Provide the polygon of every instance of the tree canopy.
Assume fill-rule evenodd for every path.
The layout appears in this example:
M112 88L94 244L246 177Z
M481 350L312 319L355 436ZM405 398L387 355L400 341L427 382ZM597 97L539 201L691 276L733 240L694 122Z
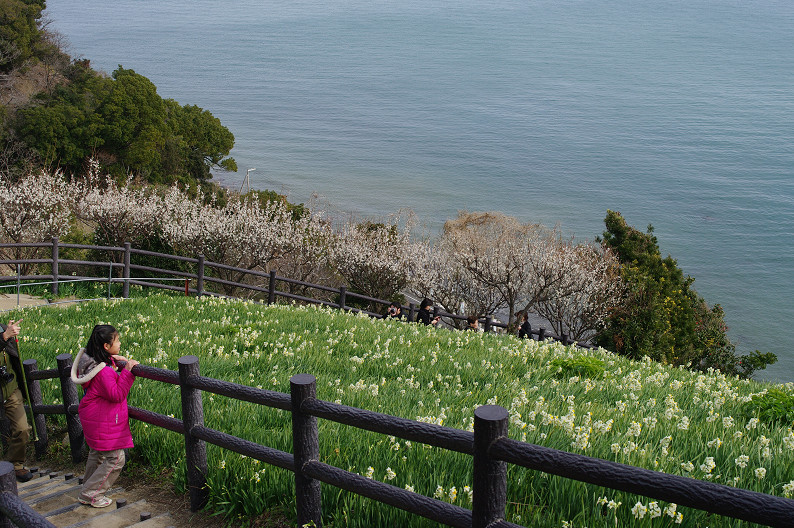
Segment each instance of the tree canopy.
M695 369L717 368L727 374L737 374L748 376L754 371L776 361L774 354L763 354L757 351L747 356L736 356L734 344L728 339L723 309L718 304L712 307L692 288L693 278L685 275L671 255L663 258L651 225L644 233L628 225L619 212L608 211L605 220L606 229L601 242L617 254L621 267L621 276L626 286L626 298L609 316L606 327L597 337L597 344L633 358L650 357L656 360L675 365L687 365Z
M19 103L19 93L14 106L0 107L0 137L8 143L11 137L25 151L26 159L22 159L19 148L3 156L4 166L28 161L54 169L59 168L69 173L81 173L90 158L97 159L108 172L120 178L132 174L151 182L168 184L178 181L203 183L210 180L212 168L236 171L236 161L228 156L234 144L234 135L207 110L160 97L154 84L145 77L121 66L109 77L92 69L88 60L69 61L67 56L58 51L65 60L51 61L58 39L41 27L44 0L0 0L0 75L7 79L28 76L41 92L33 93ZM46 84L33 82L34 78L47 75ZM0 84L0 90L13 90L10 83ZM11 100L3 93L2 101Z
M60 167L69 172L78 172L89 157L94 156L114 175L137 174L152 182L169 183L184 179L193 179L203 182L211 178L210 169L214 167L226 170L236 170L234 159L226 157L234 144L234 136L210 112L193 105L182 106L174 100L161 98L150 80L130 69L119 67L110 78L99 75L84 64L76 63L71 67L67 77L68 81L49 94L40 94L37 104L20 110L15 124L18 134L38 155L45 164Z
M38 22L45 7L45 0L0 0L0 73L6 73L21 65L36 54L37 48L42 41L41 34L38 27Z

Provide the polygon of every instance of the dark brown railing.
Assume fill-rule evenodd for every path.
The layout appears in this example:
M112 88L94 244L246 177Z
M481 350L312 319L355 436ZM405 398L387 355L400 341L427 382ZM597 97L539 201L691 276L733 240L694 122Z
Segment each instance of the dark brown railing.
M641 495L741 520L777 527L794 527L794 500L675 475L667 474L508 439L508 411L500 406L486 405L475 410L474 433L323 401L316 398L316 379L310 374L297 374L290 379L290 395L201 376L197 356L184 356L178 360L179 370L173 371L140 365L133 368L135 376L180 386L182 420L143 409L130 407L131 418L184 435L191 509L195 511L204 506L208 500L206 442L294 472L298 526L313 523L320 528L322 510L320 484L325 483L435 521L448 526L464 528L507 528L520 526L504 520L507 501L507 463L613 489ZM466 454L472 456L473 498L471 510L369 479L319 461L318 418ZM292 412L293 454L251 442L205 426L201 391ZM30 390L32 410L37 420L47 414L66 414L73 461L81 461L82 431L77 413L78 400L76 387L70 380L71 354L57 356L57 369L38 371L36 360L24 360L24 369ZM61 378L62 405L42 405L39 380ZM37 453L46 450L46 438L37 446Z
M0 464L0 528L10 528L14 526L26 528L57 528L17 496L17 484L13 464L3 460Z
M53 295L57 295L61 284L83 280L108 281L108 296L110 296L110 283L122 283L122 298L128 298L130 285L161 289L199 296L206 295L227 296L206 287L209 283L231 288L247 290L261 296L262 300L270 305L280 298L299 302L323 305L353 312L361 312L374 317L383 317L378 313L351 306L348 301L355 299L376 305L388 306L390 301L371 297L350 291L344 286L336 288L278 276L275 271L265 272L230 266L205 260L203 254L193 258L155 252L132 248L129 242L121 246L102 246L61 243L58 238L53 238L51 243L0 243L0 249L50 248L50 258L25 259L0 259L0 265L15 266L30 264L50 265L51 274L0 276L0 283L16 282L18 288L24 287L23 281L48 281ZM131 263L133 256L154 257L195 266L195 273L154 267ZM116 254L117 258L104 262L64 259L60 257L62 249L103 251ZM61 265L88 266L108 269L107 275L96 277L60 274ZM277 289L278 283L289 284L329 294L336 302L297 294ZM223 270L267 282L267 287L222 279L206 271ZM531 332L540 342L549 339L567 344L575 344L566 334L556 335L541 327ZM489 332L498 328L505 329L509 325L496 321L492 314L481 318L484 331ZM438 316L451 321L465 321L467 317L442 311L437 305L434 309L434 317ZM400 308L410 321L414 320L417 310L414 302ZM133 271L161 274L164 277L133 277ZM156 280L184 281L184 287L156 282ZM585 348L595 348L587 343L577 341L576 345ZM113 276L116 270L121 276Z

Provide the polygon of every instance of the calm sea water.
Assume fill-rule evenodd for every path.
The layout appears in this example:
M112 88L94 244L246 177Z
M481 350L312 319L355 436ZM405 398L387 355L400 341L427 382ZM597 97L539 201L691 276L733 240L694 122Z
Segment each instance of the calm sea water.
M744 354L755 349L777 353L780 362L758 377L794 382L794 5L788 0L669 0L665 2L540 0L444 1L423 0L253 1L47 0L47 14L72 45L70 51L109 73L120 64L152 79L162 96L207 108L234 132L239 173L215 175L220 181L237 188L250 167L252 186L286 192L292 201L307 202L315 192L334 209L380 216L409 206L433 229L460 210L500 210L525 220L560 225L565 233L588 239L602 232L606 209L618 210L637 228L653 224L663 252L674 256L706 300L724 306L731 336Z

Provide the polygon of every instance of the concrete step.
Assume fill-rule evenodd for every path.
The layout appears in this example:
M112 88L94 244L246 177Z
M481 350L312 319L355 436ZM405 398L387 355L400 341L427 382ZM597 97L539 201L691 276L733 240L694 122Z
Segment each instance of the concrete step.
M41 500L35 503L27 502L35 510L47 517L51 517L72 511L79 507L87 507L79 503L78 498L81 486L79 485L74 488L67 490L63 490L60 494L47 497L46 500ZM111 488L105 495L112 499L122 499L124 496L124 488ZM107 508L116 507L112 505Z
M63 475L58 473L53 473L46 471L36 472L34 474L34 478L27 482L23 483L17 483L18 492L20 497L27 496L31 496L35 491L45 487L50 487L55 486L68 480L73 480L74 484L78 482L72 474Z
M88 505L83 505L77 500L76 496L69 501L63 501L67 503L59 508L42 513L50 522L60 527L74 525L95 517L107 514L126 507L126 500L123 496L124 492L123 488L116 488L108 491L106 496L114 500L112 504L105 508L94 508ZM118 508L120 503L124 504L124 507Z
M39 502L42 497L51 496L65 490L71 489L80 486L79 478L71 477L68 481L61 478L48 478L44 477L39 479L34 479L28 482L28 486L24 487L18 484L18 495L31 505L36 502Z
M34 499L65 489L80 485L78 479L70 479L69 481L57 480L45 480L43 478L40 486L33 488L30 487L22 489L18 486L18 493L19 497L29 502Z
M140 516L142 512L148 512L149 508L145 500L143 499L139 501L125 506L121 508L114 509L114 505L102 509L85 506L69 512L73 517L78 516L83 517L67 524L65 513L63 518L58 519L54 518L49 521L56 525L65 528L125 528L140 522Z
M172 528L174 523L173 519L169 513L164 513L140 522L130 525L130 528Z
M43 515L58 528L173 528L174 521L169 513L152 512L145 499L134 493L130 498L137 501L127 505L126 494L122 488L113 488L105 494L115 502L106 508L95 508L79 503L77 498L81 488L81 477L68 474L66 475L43 470L34 472L34 478L27 482L17 484L19 496L32 508Z
M76 480L62 484L52 489L42 490L47 492L33 496L23 498L33 509L41 513L47 512L64 506L72 503L77 500L77 494L80 492L81 486Z

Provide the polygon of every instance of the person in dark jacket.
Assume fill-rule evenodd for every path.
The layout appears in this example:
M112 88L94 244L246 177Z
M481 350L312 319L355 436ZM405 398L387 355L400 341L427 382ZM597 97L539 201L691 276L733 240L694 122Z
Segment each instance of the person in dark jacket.
M518 338L524 338L531 339L531 326L528 320L528 315L526 311L520 311L518 317L519 323L520 325L518 331Z
M10 320L7 326L0 324L2 331L0 335L0 376L0 385L2 386L3 410L9 422L10 436L6 438L9 446L5 456L14 466L16 478L20 482L28 482L34 475L24 466L26 447L30 437L31 430L24 408L23 394L19 387L18 380L24 375L22 369L17 346L17 336L20 331L21 318L16 321Z
M383 319L394 319L401 320L406 318L402 313L402 309L400 304L395 302L391 302L389 306L387 313L383 317Z
M467 325L466 330L478 331L478 332L483 330L479 325L479 319L476 315L471 315L467 317Z
M440 320L440 316L435 317L434 318L432 314L433 304L431 300L425 297L421 303L418 312L417 310L416 321L417 323L421 323L427 325L437 325Z

